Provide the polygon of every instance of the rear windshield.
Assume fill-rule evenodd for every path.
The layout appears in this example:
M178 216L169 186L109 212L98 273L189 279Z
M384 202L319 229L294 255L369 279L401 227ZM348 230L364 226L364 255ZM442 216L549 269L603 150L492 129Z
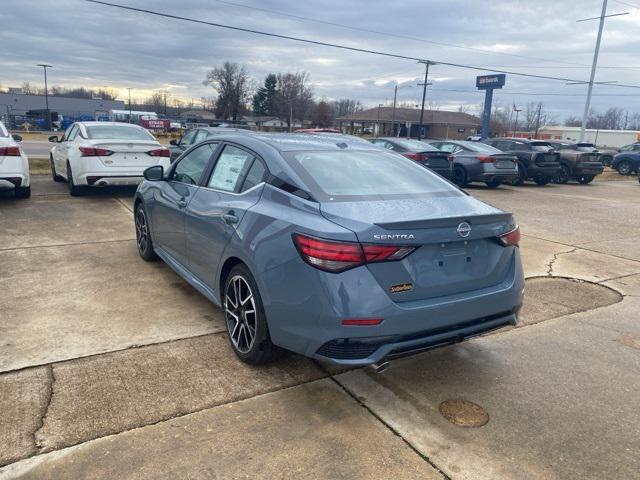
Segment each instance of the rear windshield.
M544 152L548 152L554 148L547 142L531 142L531 146L534 151Z
M155 138L146 130L140 127L121 125L96 125L92 126L88 126L87 129L88 138L93 139L106 139L139 140L155 140Z
M504 152L490 145L478 142L460 142L466 148L472 151L482 153L500 154Z
M424 142L416 140L402 139L394 139L394 142L409 150L417 152L428 151L439 151L436 147Z
M340 201L388 198L399 198L415 196L447 196L463 195L458 189L437 175L413 161L394 153L381 151L355 151L332 151L288 152L284 153L285 158L311 189L311 194L320 201Z

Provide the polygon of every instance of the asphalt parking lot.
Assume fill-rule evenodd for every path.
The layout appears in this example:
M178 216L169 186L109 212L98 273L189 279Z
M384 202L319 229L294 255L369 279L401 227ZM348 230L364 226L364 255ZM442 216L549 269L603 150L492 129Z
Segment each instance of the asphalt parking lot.
M337 370L291 354L267 367L250 367L237 360L227 343L221 313L162 263L148 264L137 257L130 201L133 190L100 191L87 197L70 198L65 184L54 184L48 176L33 176L33 195L29 201L0 197L0 318L0 478L191 478L448 478L459 479L640 478L640 382L636 379L640 366L640 232L636 220L640 214L640 187L636 179L578 184L468 189L472 195L515 214L524 234L521 249L528 282L522 325L456 345L393 362L382 374L367 369ZM477 428L454 425L439 412L441 403L454 398L479 404L489 422Z

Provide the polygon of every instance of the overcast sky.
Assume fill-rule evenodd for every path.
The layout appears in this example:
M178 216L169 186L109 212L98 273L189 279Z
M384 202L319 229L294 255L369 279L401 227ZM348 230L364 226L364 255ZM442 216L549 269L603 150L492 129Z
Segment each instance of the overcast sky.
M317 96L329 99L351 97L371 106L392 101L394 83L399 83L398 101L418 104L422 90L415 84L423 78L425 68L416 62L299 43L111 8L78 0L3 0L0 18L3 29L0 63L0 85L19 86L25 81L42 85L42 69L36 63L48 63L54 66L49 75L50 85L114 88L125 100L127 87L133 87L133 97L142 98L157 90L167 90L171 96L186 99L213 95L212 89L201 84L208 69L227 60L245 64L253 77L260 82L269 71L308 71ZM405 0L398 2L367 0L228 0L137 0L112 0L127 5L219 23L421 58L482 66L486 68L588 80L598 24L597 20L576 23L577 19L599 16L602 0L541 0L531 1ZM627 15L606 20L596 80L640 85L640 0L609 1L608 13L631 12ZM559 120L582 113L586 86L507 75L507 86L495 97L503 106L541 100ZM431 67L427 99L453 111L463 104L476 109L483 95L475 89L475 76L482 72L439 65ZM592 105L599 111L614 106L640 113L640 90L596 85ZM298 19L293 16L307 17L318 21ZM346 28L321 22L351 26Z

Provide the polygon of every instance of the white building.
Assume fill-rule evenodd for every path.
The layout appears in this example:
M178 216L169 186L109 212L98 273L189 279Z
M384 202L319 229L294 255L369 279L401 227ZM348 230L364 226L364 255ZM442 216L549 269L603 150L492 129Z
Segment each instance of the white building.
M587 129L585 131L584 142L592 143L600 147L612 147L619 148L619 147L640 141L640 131L624 130L609 130ZM552 126L544 126L539 129L538 136L539 139L573 142L577 142L580 135L580 127Z

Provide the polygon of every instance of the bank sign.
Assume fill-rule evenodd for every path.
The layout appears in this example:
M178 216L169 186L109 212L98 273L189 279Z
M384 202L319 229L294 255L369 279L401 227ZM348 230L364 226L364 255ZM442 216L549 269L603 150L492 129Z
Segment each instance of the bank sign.
M476 81L476 87L479 89L487 89L502 88L505 84L506 74L494 74L492 75L477 76Z

